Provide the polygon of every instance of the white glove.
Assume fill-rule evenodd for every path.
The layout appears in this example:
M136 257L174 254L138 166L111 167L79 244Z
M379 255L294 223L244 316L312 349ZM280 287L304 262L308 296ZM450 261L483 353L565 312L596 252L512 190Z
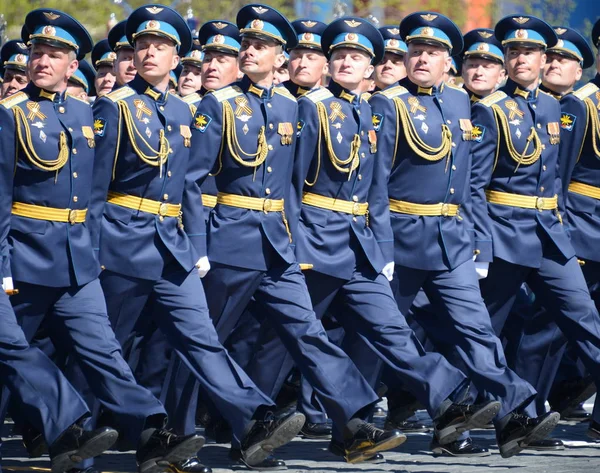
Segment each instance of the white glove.
M206 275L209 271L211 267L208 259L207 256L202 256L195 265L196 268L198 273L199 278L202 278L206 276Z
M4 279L3 277L2 288L5 291L13 291L14 289L13 281L12 277L5 277Z
M394 262L388 262L384 267L381 272L388 280L388 281L392 281L393 279L393 275L395 266Z
M488 275L489 266L489 262L475 262L475 268L478 278L479 279L483 279L487 277Z

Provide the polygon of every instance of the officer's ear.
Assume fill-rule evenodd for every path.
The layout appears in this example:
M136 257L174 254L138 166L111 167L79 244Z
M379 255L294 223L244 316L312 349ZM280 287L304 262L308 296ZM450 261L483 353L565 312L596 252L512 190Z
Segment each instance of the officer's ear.
M449 73L450 70L452 65L452 59L448 51L446 50L444 53L444 58L445 56L444 63L444 72L445 74Z
M330 62L326 61L323 66L321 74L322 76L326 76L328 74L329 70L329 63Z
M180 61L180 57L177 55L177 51L175 47L174 48L174 54L172 58L171 70L174 70L178 65Z
M369 64L366 69L363 75L364 80L365 79L369 79L372 77L374 70L374 66L371 64Z
M66 74L66 79L68 80L75 72L78 68L79 64L78 60L74 57L76 57L74 52L73 54L73 58L71 61L71 56L69 53L69 58L70 60L68 68Z
M582 67L578 67L576 72L575 77L576 81L579 81L581 79L583 71Z
M541 64L541 68L543 68L546 64L547 60L547 56L545 50L542 50L541 53L541 58L540 56Z

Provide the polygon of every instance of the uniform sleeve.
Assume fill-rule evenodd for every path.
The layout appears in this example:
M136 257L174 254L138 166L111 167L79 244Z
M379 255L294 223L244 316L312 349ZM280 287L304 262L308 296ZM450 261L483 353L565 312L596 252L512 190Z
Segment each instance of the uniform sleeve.
M392 101L383 96L376 94L369 101L372 109L373 123L377 139L377 150L375 158L373 178L369 193L369 224L385 258L385 264L394 261L394 237L390 219L388 185L392 166L396 152L397 115Z
M481 133L471 146L471 196L470 211L474 234L473 243L477 262L491 262L493 259L492 222L488 212L485 191L491 180L496 157L499 134L493 110L480 104L475 104L472 110L472 123Z
M109 188L112 178L113 168L122 138L121 116L117 104L106 98L100 98L93 104L94 126L96 148L94 162L92 189L91 193L89 227L94 250L98 253L100 245L100 234L102 226L102 218Z
M0 107L0 246L1 268L2 274L0 279L5 278L12 277L10 265L10 250L8 242L8 235L10 228L14 169L15 171L16 144L15 121L12 111Z

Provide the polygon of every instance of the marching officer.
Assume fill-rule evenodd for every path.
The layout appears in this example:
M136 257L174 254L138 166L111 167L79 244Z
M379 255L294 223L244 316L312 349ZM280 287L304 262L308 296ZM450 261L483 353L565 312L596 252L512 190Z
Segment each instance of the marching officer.
M0 50L0 77L4 78L0 86L0 99L8 97L22 89L28 84L29 80L27 69L27 64L29 55L29 51L25 43L20 40L12 40L3 44Z
M200 99L195 94L201 89L202 85L201 74L201 70L203 55L199 39L194 39L191 50L181 59L182 68L178 83L178 91L180 96L189 104L194 104Z
M115 80L116 84L115 87L124 85L133 80L136 74L136 69L133 60L133 49L131 45L128 41L125 33L126 19L115 25L108 33L108 39L110 48L114 51L116 55L114 64Z
M470 378L477 388L503 401L496 423L499 448L503 458L514 455L530 442L545 437L559 421L555 412L534 420L522 415L517 411L536 394L533 388L507 368L501 344L495 335L479 292L473 258L470 230L470 212L462 213L461 207L469 206L470 146L475 136L470 119L470 102L464 90L444 83L442 74L450 68L452 54L458 54L463 48L463 39L457 26L443 15L429 12L417 12L406 17L400 24L400 33L408 46L406 65L408 76L396 87L374 94L371 101L381 155L386 161L389 206L393 238L383 244L384 250L394 258L398 289L396 297L400 311L408 311L421 287L438 309L438 317L429 332L433 335L443 327L444 338L451 338L451 344L465 347L458 352ZM447 314L447 318L439 318L440 313Z
M19 291L11 301L27 338L31 338L44 319L53 321L47 324L54 346L72 346L71 353L80 365L93 392L105 409L114 412L125 436L138 444L137 459L141 471L153 471L159 461L170 459L178 460L201 447L204 440L199 436L178 437L162 429L166 416L162 405L148 391L137 385L122 356L106 315L106 308L98 277L99 267L92 249L87 219L95 146L92 115L89 104L66 93L67 82L77 68L77 57L83 57L92 47L91 39L83 26L62 11L38 8L26 16L22 40L31 44L31 59L29 66L32 82L3 106L10 111L9 120L3 120L3 133L10 138L3 148L7 156L18 157L11 185L12 195L6 201L11 207L10 232L7 224L12 276Z
M580 357L596 380L600 378L600 334L596 323L598 312L590 296L573 248L562 222L563 202L558 159L561 136L561 106L555 99L538 88L541 69L546 61L546 48L553 48L557 43L556 34L550 26L538 18L524 15L504 17L495 27L495 35L504 47L506 66L509 78L505 86L473 106L473 126L478 132L472 148L473 167L471 181L476 264L484 278L480 282L482 295L497 334L502 330L521 285L525 282L551 313L566 337L576 344Z
M384 39L385 43L385 52L383 60L375 66L374 73L374 79L376 86L376 90L383 90L393 85L397 85L398 81L406 77L406 68L403 61L407 51L406 43L402 40L398 27L394 25L389 25L378 29Z
M95 80L95 70L84 58L79 61L78 67L68 80L67 87L67 93L82 100L87 101L89 97L95 97L96 93L94 86Z
M200 382L204 391L231 425L245 462L252 465L262 462L272 450L292 440L303 424L305 418L299 414L273 415L273 401L260 392L219 343L209 316L199 274L203 267L192 240L204 238L205 226L197 185L189 176L191 141L190 125L192 117L189 106L178 97L168 92L169 71L177 65L179 53L184 56L192 45L191 33L184 19L170 8L157 3L137 8L126 22L126 36L134 48L134 60L138 73L133 81L98 100L94 105L98 153L103 159L96 160L91 224L93 245L99 249L99 260L105 269L101 275L110 320L118 339L123 342L127 338L141 313L152 316L171 346L186 363Z
M114 68L116 58L116 54L111 48L107 38L95 43L91 53L92 65L96 70L96 74L94 82L94 87L98 96L101 96L109 92L113 89L116 79Z
M291 243L293 236L286 217L296 196L291 192L291 176L296 137L297 105L295 98L282 86L273 86L273 70L284 62L283 47L293 48L297 40L293 27L279 12L265 5L251 4L239 10L236 22L242 35L239 63L245 78L236 84L205 95L198 108L192 129L194 144L192 160L202 160L202 172L198 177L199 185L210 171L215 175L218 189L217 204L209 219L208 248L211 270L204 278L210 313L221 338L227 337L252 299L281 336L299 368L313 386L328 414L344 432L345 457L352 463L401 444L406 438L398 431L381 431L362 419L378 398L343 352L329 342L320 322L315 317L300 267L296 261Z

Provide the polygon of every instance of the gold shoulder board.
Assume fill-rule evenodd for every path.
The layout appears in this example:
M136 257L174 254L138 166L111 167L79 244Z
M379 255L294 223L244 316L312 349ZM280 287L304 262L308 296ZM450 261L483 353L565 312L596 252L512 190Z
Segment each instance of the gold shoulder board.
M397 86L393 87L376 93L381 94L390 99L403 95L409 92L408 91L408 90L402 86Z
M209 92L220 102L222 102L229 99L243 94L242 90L236 86L229 86L222 89L215 91Z
M466 94L467 94L466 90L462 87L458 86L454 84L446 83L445 86L455 90L458 90Z
M28 95L23 92L19 92L15 94L1 100L0 101L0 105L4 106L6 109L10 109L16 105L23 102L28 99Z
M135 94L135 91L129 87L125 86L120 88L105 95L105 97L109 98L111 101L116 102L123 99Z
M281 86L273 88L275 94L276 93L293 101L296 102L296 98L288 91L288 89L282 86Z
M181 98L183 99L182 100L188 104L192 104L196 102L201 100L202 97L196 92L194 93Z
M497 91L492 94L482 99L478 102L476 103L489 107L494 104L502 100L507 97L507 94L501 91Z
M315 103L321 102L322 101L333 96L333 94L326 88L319 88L304 95L304 97L306 97Z
M91 105L88 101L75 96L71 94L67 93L68 97L84 103L89 106L91 106Z
M582 100L588 97L600 89L593 83L588 83L573 93L576 97Z

